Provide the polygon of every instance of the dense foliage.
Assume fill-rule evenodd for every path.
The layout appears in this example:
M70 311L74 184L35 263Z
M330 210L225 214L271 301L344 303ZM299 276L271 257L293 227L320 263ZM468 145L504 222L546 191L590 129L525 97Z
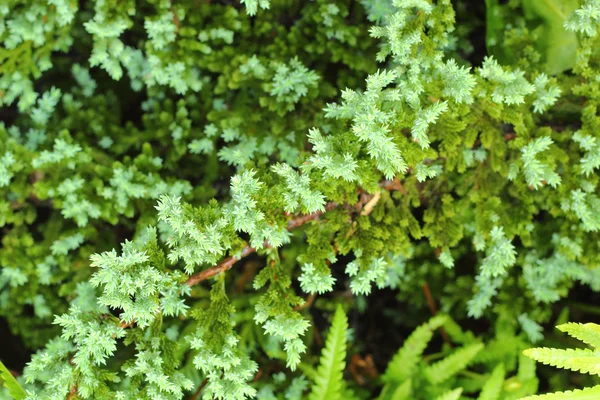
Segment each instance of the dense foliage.
M0 5L0 300L1 332L0 397L20 399L371 399L517 399L547 392L577 390L541 398L598 398L600 390L594 378L537 365L535 361L600 376L600 327L585 323L599 315L600 263L600 0L377 0L145 0L5 0ZM553 331L554 324L593 349L559 350L574 345ZM556 347L529 349L533 344Z

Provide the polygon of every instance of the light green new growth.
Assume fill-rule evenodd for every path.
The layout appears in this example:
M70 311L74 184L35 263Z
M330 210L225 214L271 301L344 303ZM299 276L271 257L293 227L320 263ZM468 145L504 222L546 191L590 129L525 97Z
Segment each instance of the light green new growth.
M426 347L432 338L435 330L442 326L445 322L447 317L442 315L433 318L413 331L404 343L402 347L394 356L390 362L383 377L384 382L402 382L410 377L414 372Z
M594 375L600 375L600 329L600 325L592 323L581 324L579 323L567 323L557 326L557 328L573 337L578 339L592 347L592 349L566 349L544 348L534 348L525 350L523 354L541 363L557 367ZM596 399L600 393L600 385L571 392L560 392L538 396L530 396L525 399L544 399L548 400L569 399L575 399L579 400L588 399Z
M553 393L541 395L528 396L520 400L597 400L600 395L600 386L595 386L580 390L576 390Z
M336 310L328 336L320 359L320 363L315 376L315 383L308 398L310 400L340 400L343 398L342 394L343 372L346 364L345 360L346 356L348 322L345 314L340 305Z
M426 368L424 374L432 384L439 384L465 368L485 346L481 343L472 343L456 350L451 354L440 361Z
M500 400L503 388L504 381L505 377L505 368L503 363L499 363L493 370L489 378L486 382L482 389L480 394L477 400Z
M561 178L551 167L540 162L536 157L540 153L548 150L553 143L552 139L546 136L537 139L531 143L523 147L521 156L523 163L524 174L526 179L526 182L536 190L545 184L548 184L554 188L556 188L561 182Z
M241 0L241 3L245 4L247 11L249 15L255 15L259 6L263 9L268 9L270 5L270 0Z
M462 388L458 388L447 392L446 393L435 398L435 400L459 400L460 397L463 391L463 389Z
M27 394L19 384L14 377L0 360L0 383L3 387L7 388L10 394L14 400L24 400Z
M321 294L332 291L335 282L335 278L331 276L331 272L327 266L320 264L315 266L313 263L306 263L301 266L302 273L298 279L298 280L303 291L312 294L316 293Z

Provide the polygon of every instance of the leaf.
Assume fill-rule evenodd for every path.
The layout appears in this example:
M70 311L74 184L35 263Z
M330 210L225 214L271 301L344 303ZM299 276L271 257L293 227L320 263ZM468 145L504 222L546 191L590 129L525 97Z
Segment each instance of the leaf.
M597 349L600 349L600 325L592 323L581 324L579 323L566 323L557 326L557 329L568 334L573 337Z
M442 360L426 368L424 373L429 382L435 385L441 383L467 367L467 366L479 352L483 349L484 345L481 343L474 343L458 349Z
M383 377L384 382L402 382L412 375L427 345L433 336L433 331L443 325L446 321L447 317L441 314L432 318L426 323L420 326L414 330L404 343L402 347L391 360Z
M309 400L337 400L342 398L343 371L346 365L345 361L347 348L346 337L348 326L347 318L341 306L338 305L333 320L320 360L320 364L317 370L315 384L309 396Z
M505 372L504 363L499 363L494 369L491 374L489 379L486 381L478 398L478 400L499 400L502 392L502 388L504 383Z
M392 395L390 400L407 400L411 398L412 390L412 380L409 379L405 381L395 389Z
M596 400L600 398L600 385L580 390L577 390L561 392L557 392L548 394L540 395L529 396L521 399L522 400Z
M525 355L535 360L544 364L589 374L600 375L600 352L587 349L562 349L540 348L534 348L523 351Z
M452 390L445 393L435 398L437 399L434 400L458 400L460 397L462 393L463 389L462 388L458 388L453 390Z
M550 74L556 74L572 68L576 58L576 52L578 45L576 33L565 30L564 25L568 17L578 6L577 0L523 0L523 7L527 18L538 17L543 23L536 29L539 39L536 43L545 58L546 66L546 71Z
M0 360L0 380L3 386L8 389L10 394L14 400L20 400L24 399L27 395L25 391L24 391L16 380L10 372L4 365Z
M412 381L413 380L409 379L396 386L394 383L386 384L383 389L378 399L381 400L412 400Z

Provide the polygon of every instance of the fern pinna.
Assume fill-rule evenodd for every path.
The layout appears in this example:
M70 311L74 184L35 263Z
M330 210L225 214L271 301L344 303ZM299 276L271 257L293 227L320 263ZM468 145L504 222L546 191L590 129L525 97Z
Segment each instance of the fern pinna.
M598 376L600 373L600 353L598 350L600 346L600 325L593 323L567 323L556 326L558 329L579 340L590 347L586 349L567 349L545 348L534 348L525 350L523 354L539 362L556 367ZM597 399L600 394L600 385L577 390L559 392L536 396L527 397L526 399L537 399L556 400L563 399L586 400Z

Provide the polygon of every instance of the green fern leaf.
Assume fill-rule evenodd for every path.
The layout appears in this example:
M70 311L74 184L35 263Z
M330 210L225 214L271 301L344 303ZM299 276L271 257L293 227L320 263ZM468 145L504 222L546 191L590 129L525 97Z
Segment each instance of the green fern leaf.
M560 349L540 348L526 349L523 353L529 357L544 364L589 374L600 375L600 352L587 349Z
M463 389L461 388L456 388L458 389L451 390L435 398L437 399L434 400L458 400L460 397L462 393Z
M0 360L0 383L9 390L9 394L11 395L14 400L20 400L24 399L27 395L13 376Z
M557 329L568 334L573 337L597 349L600 348L600 325L592 323L581 324L579 323L566 323L561 325L557 326Z
M407 339L402 347L391 360L383 377L383 382L402 382L412 375L427 345L433 336L434 330L439 328L447 321L447 317L441 314L432 318L426 323L415 329Z
M378 399L379 400L410 400L413 398L412 393L412 380L408 379L398 385L393 384L393 383L385 385Z
M411 399L412 395L412 380L408 379L398 386L394 391L392 395L390 400L407 400Z
M342 398L343 371L345 367L345 362L347 345L346 340L346 334L348 327L347 318L340 305L336 310L330 330L320 360L320 364L317 371L315 383L309 397L309 400L337 400Z
M424 373L429 382L433 384L438 384L446 380L467 367L468 365L484 346L482 343L474 343L462 347L440 361L426 368Z
M478 398L478 400L499 400L502 392L502 388L504 383L505 372L504 363L499 363L494 369L491 374L489 379L486 381Z
M541 395L528 396L520 400L596 400L600 398L600 385L595 386L587 388L581 390L577 390L553 393Z
M519 364L518 371L517 375L520 380L523 381L531 379L536 379L536 366L535 361L527 357L524 354L519 356Z

